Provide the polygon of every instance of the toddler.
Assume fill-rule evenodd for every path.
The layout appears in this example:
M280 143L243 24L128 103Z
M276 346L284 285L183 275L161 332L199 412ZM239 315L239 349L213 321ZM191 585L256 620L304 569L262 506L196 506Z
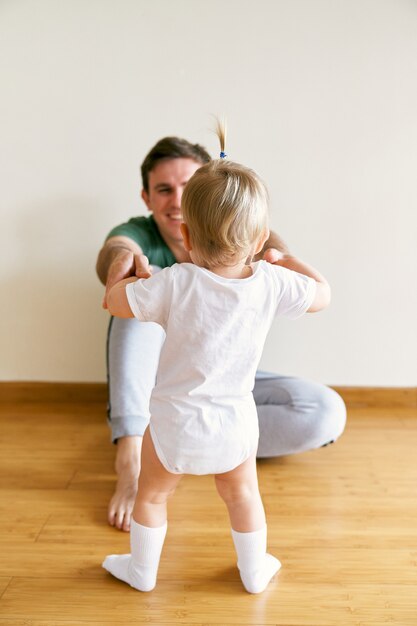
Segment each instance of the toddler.
M192 263L175 264L146 279L128 278L115 285L109 293L108 308L112 315L156 322L167 332L162 350L156 384L150 401L151 419L143 438L141 468L131 527L131 554L107 556L102 566L112 574L140 591L150 591L155 587L160 557L167 529L167 500L173 493L183 474L214 474L217 489L228 510L241 580L249 593L261 593L281 566L277 558L267 553L267 530L264 510L258 487L256 465L258 438L258 420L252 393L255 375L266 337L274 318L278 316L293 318L324 308L330 300L330 289L325 279L313 268L292 256L285 255L274 264L252 260L262 249L268 237L268 200L266 187L254 171L224 159L224 132L220 128L221 158L203 165L187 183L182 199L182 235Z

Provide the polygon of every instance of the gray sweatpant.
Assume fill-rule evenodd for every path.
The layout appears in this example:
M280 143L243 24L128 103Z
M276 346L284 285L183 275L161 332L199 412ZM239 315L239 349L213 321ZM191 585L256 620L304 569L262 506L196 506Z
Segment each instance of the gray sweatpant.
M346 410L343 400L335 391L323 385L299 378L282 376L258 371L253 392L258 412L260 434L258 457L270 457L287 455L320 447L336 440L344 430L346 418ZM120 437L136 435L142 436L149 421L149 403L151 392L155 384L160 351L165 337L163 329L157 324L140 322L135 319L112 318L109 326L107 346L107 362L109 389L108 419L113 443Z

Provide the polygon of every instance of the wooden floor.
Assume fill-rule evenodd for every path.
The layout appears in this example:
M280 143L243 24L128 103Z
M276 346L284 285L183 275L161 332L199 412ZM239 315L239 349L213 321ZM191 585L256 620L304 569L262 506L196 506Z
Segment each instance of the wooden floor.
M66 404L3 403L1 407L0 482L0 626L41 626L154 624L160 626L187 624L195 626L257 625L319 626L384 624L417 625L417 417L415 408L350 409L346 434L334 445L302 455L259 462L259 477L269 524L269 549L284 563L281 571L265 593L255 597L245 593L239 580L227 517L210 478L187 477L182 483L170 507L169 528L161 563L157 587L152 593L142 594L109 576L99 565L107 553L128 552L128 535L106 526L106 508L116 480L113 471L114 448L109 444L102 403L78 404L73 401Z

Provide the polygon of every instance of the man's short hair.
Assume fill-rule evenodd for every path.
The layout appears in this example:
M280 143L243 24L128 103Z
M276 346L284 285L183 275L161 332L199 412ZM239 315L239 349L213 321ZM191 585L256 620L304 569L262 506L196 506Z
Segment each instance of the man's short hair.
M163 160L167 160L179 158L188 158L193 160L202 164L208 163L211 159L209 153L200 144L193 144L184 139L176 137L165 137L157 142L147 155L144 160L141 166L141 171L143 188L148 194L149 190L149 172L153 170L158 163Z

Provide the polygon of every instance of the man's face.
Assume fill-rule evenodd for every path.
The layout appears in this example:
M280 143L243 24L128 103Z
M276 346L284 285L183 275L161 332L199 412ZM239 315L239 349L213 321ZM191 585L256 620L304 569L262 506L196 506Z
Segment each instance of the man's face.
M184 187L195 171L201 167L202 163L189 158L176 158L159 162L149 173L149 191L142 190L142 197L148 208L152 213L161 234L166 243L177 244L182 241L180 226L182 222L181 209L181 200Z

